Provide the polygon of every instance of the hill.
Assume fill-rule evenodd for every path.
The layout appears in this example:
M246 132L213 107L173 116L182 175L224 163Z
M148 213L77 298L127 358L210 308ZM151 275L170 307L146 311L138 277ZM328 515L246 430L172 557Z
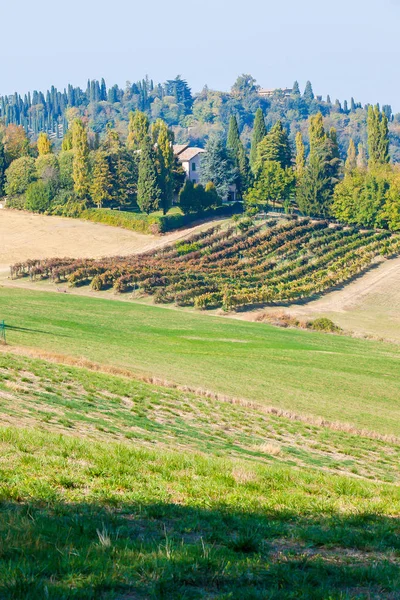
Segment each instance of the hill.
M7 322L9 343L87 359L196 388L200 388L303 414L309 414L334 421L347 422L360 429L367 429L386 434L399 434L399 408L400 384L398 376L399 347L393 345L311 332L284 330L261 323L244 322L144 305L94 298L3 287L0 291L1 315Z
M359 436L265 413L255 406L246 407L125 377L25 357L7 352L0 352L0 392L2 421L10 426L0 428L2 455L0 596L5 599L74 598L85 599L172 598L277 599L335 599L394 598L398 593L398 536L399 488L390 482L398 477L399 443Z

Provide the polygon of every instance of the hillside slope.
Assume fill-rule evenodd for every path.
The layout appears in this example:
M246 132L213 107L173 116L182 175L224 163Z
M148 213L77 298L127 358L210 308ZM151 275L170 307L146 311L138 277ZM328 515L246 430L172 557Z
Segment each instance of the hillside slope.
M0 413L4 426L0 428L1 465L0 596L6 600L72 599L91 600L165 599L250 600L272 599L333 600L396 598L400 592L398 520L400 497L397 481L400 444L351 434L264 413L256 407L243 407L171 388L151 385L134 379L18 356L7 351L0 353Z

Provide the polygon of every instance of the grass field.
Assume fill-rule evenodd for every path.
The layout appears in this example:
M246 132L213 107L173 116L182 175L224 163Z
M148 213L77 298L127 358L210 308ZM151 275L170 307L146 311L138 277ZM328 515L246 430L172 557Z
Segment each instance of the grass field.
M399 564L400 546L399 527L400 491L397 485L400 445L267 415L255 407L243 407L140 381L2 352L0 356L0 413L4 426L0 430L0 597L5 600L78 599L114 600L151 599L263 600L270 599L362 600L384 598L397 599L400 592Z
M9 326L8 339L10 344L39 348L127 368L137 373L150 374L184 385L203 388L302 413L350 423L357 427L397 436L400 432L400 380L399 376L400 354L398 346L375 342L310 332L277 329L266 324L243 322L143 305L4 287L0 289L0 318L4 318Z

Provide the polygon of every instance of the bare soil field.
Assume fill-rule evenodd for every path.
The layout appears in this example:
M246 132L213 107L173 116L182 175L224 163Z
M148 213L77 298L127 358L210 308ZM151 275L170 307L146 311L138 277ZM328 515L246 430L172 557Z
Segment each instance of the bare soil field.
M255 320L259 318L261 313L276 314L287 313L292 316L305 320L320 317L328 317L345 330L353 332L357 335L379 337L400 343L400 258L383 261L357 279L338 290L333 291L314 301L304 304L296 304L286 307L279 306L243 313L238 313L236 317L248 320Z
M104 256L125 255L142 252L161 246L190 235L200 228L209 226L209 224L198 225L189 229L176 231L160 236L147 235L110 226L76 219L48 216L9 210L0 210L0 272L8 271L10 264L32 258L47 258L59 256L100 258Z

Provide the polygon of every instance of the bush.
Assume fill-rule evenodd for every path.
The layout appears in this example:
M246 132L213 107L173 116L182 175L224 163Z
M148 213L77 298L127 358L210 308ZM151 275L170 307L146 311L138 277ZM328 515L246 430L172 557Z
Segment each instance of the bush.
M7 195L15 195L24 193L28 187L36 178L36 168L35 161L32 157L24 156L13 161L6 171L5 174L6 178L5 191Z
M336 333L343 331L339 326L335 325L333 321L325 317L321 317L323 318L318 318L310 322L310 328L316 331Z
M24 210L25 208L25 195L21 194L23 195L8 196L7 199L7 205L6 203L7 208L11 208L20 210Z
M31 211L41 213L45 212L50 206L52 198L50 186L41 181L36 182L32 183L28 186L25 197L25 208Z

